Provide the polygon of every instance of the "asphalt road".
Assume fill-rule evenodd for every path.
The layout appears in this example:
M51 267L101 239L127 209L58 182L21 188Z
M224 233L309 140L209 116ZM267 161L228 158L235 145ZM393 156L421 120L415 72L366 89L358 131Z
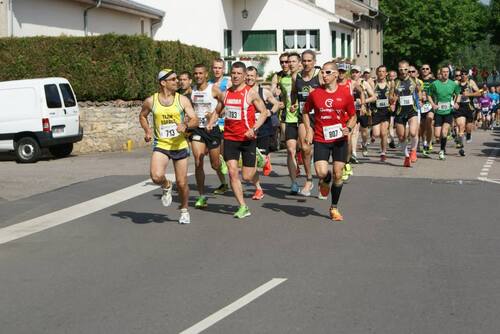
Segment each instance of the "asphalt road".
M192 222L189 226L177 225L178 211L175 205L165 208L161 206L159 189L153 189L123 201L107 194L127 189L147 179L147 151L75 157L43 161L36 165L17 165L7 159L1 162L0 240L22 222L35 221L39 224L62 221L71 213L47 216L72 206L82 216L36 233L25 227L26 236L0 243L0 333L179 333L207 318L212 321L204 333L495 333L500 329L500 290L500 227L498 218L500 167L493 157L500 154L500 134L497 130L494 134L477 132L465 158L458 157L450 145L448 160L420 159L414 168L405 169L397 152L393 151L387 165L377 163L375 147L370 149L371 157L355 168L355 177L344 188L341 200L344 223L331 223L327 217L328 201L289 195L283 153L274 154L275 173L263 180L266 197L261 201L251 201L252 186L245 187L252 216L242 221L231 218L237 204L230 194L210 197L207 210L190 210ZM286 278L254 300L246 295L274 278ZM229 307L223 319L210 316L238 300L241 308ZM217 185L215 176L209 175L206 183L213 188ZM190 176L192 205L195 197L194 177ZM103 209L91 210L96 203L103 203Z

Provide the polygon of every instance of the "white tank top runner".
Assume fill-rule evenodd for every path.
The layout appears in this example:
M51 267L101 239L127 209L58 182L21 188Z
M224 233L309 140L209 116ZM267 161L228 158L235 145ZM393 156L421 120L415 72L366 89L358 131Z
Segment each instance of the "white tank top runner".
M218 102L216 98L214 98L212 94L212 90L213 84L209 84L203 91L198 90L198 87L195 87L192 92L191 97L192 102L194 110L199 120L199 128L205 128L207 124L207 115L215 110Z

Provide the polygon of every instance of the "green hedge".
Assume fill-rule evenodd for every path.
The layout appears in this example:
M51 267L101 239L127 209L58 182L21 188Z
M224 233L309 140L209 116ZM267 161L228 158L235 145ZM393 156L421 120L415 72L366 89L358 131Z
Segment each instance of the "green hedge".
M220 55L215 52L201 48L185 45L179 42L163 41L155 41L148 37L107 34L107 35L88 37L38 37L16 38L0 38L0 81L57 76L67 78L71 83L79 100L101 101L119 99L128 100L143 99L156 90L156 75L160 69L168 67L180 72L186 70L191 71L194 64L203 63L209 65L214 58Z

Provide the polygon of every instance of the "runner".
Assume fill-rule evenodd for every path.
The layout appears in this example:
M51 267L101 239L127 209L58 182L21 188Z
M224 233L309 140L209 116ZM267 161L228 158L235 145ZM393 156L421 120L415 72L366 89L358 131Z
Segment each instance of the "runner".
M240 218L244 218L251 214L249 209L244 200L242 186L239 175L238 160L242 157L242 168L241 172L243 180L250 182L253 178L256 171L256 132L263 124L267 117L267 111L263 102L255 91L245 83L246 71L246 67L244 63L240 62L234 62L231 68L231 80L233 85L224 93L221 94L218 105L216 109L216 113L213 113L207 126L207 130L211 131L216 124L217 118L223 110L225 114L224 139L225 143L224 148L224 158L227 164L229 171L230 183L239 207L233 217ZM261 112L260 116L256 121L255 116L255 112Z
M189 99L191 100L192 86L192 80L191 75L190 73L185 71L186 72L182 72L178 75L179 85L178 93L185 96Z
M497 112L499 105L500 100L500 96L496 91L496 87L492 86L488 95L492 101L492 109L491 113L492 117L492 126L494 126L498 125L497 120Z
M344 166L347 160L348 142L348 135L356 124L356 115L353 98L349 91L338 86L338 73L337 66L332 62L327 62L322 66L321 77L326 86L317 88L310 92L303 110L303 121L307 130L306 141L314 143L314 162L316 173L320 180L320 194L325 197L331 192L330 218L335 221L342 221L343 217L338 208L338 204L343 184L342 178ZM331 155L333 162L332 170L329 170L329 161ZM334 180L331 189L329 184L333 175ZM310 123L310 117L314 117L314 122ZM314 124L314 129L311 128L310 124Z
M425 109L422 109L420 123L420 132L423 139L423 143L422 154L427 157L432 152L433 130L433 126L434 114L433 109L427 110L431 103L425 103ZM422 89L426 92L426 99L430 94L430 87L432 83L435 79L431 71L431 68L429 64L424 64L421 68L421 78L423 85Z
M491 125L491 111L492 101L490 97L488 95L488 90L483 90L482 92L482 96L478 97L478 101L480 105L480 110L481 110L479 119L481 122L481 126L483 130L485 130L490 129Z
M395 80L394 84L391 88L390 97L393 103L396 103L395 121L396 125L396 132L398 137L405 157L404 164L405 167L411 167L411 163L417 162L418 130L418 115L416 107L415 94L415 90L420 99L420 88L416 81L409 76L409 63L403 60L398 63L399 77ZM406 131L406 125L409 124L409 135L411 138L411 151L408 150Z
M224 60L220 58L215 58L212 63L212 70L214 79L208 82L216 85L223 94L232 84L230 78L224 75ZM222 174L227 175L228 171L226 163L223 158L222 153L219 157L220 163L220 170ZM214 190L214 194L224 194L228 190L227 187L223 187L222 184L220 187ZM224 117L219 117L217 125L222 133L224 130ZM224 141L222 140L220 144L220 151L223 152Z
M460 89L459 107L453 114L455 122L458 127L458 142L457 147L461 156L465 156L464 146L465 140L465 129L468 124L473 124L474 120L474 108L471 98L476 97L481 95L475 82L469 79L467 71L463 70L455 70L455 79Z
M271 169L269 154L270 141L273 134L272 115L278 111L279 107L279 102L274 97L270 90L265 88L260 85L256 84L258 76L258 72L256 68L250 65L246 70L246 84L251 87L254 91L258 93L259 97L264 101L266 109L267 117L264 123L257 132L257 148L264 156L266 162L263 169L263 174L266 176L270 175ZM259 173L255 171L253 182L256 188L255 192L252 198L254 200L260 200L265 196L259 180ZM260 118L260 113L256 111L255 114L256 119Z
M421 121L421 116L422 112L421 103L421 94L419 97L418 92L418 90L415 90L414 95L414 99L416 106L418 114L417 120L419 125L418 128L418 133L419 131L418 137L419 141L417 145L417 150L420 145L421 133L420 135ZM419 74L415 66L411 65L409 67L409 73L411 78L416 82L420 89L420 93L423 89L423 81L419 79ZM406 131L406 136L408 139L409 135L409 129L407 126Z
M195 208L207 208L207 198L205 195L205 183L204 160L206 153L208 153L212 169L216 172L221 184L217 189L220 191L227 191L228 187L224 175L221 171L220 164L220 147L222 136L220 129L216 127L210 131L206 130L207 121L215 109L218 103L217 97L221 94L220 90L213 84L208 84L208 71L205 65L201 64L195 65L193 74L196 84L192 92L191 98L195 112L199 121L198 127L194 128L190 137L192 150L195 163L195 175L199 196L196 201Z
M188 98L176 92L178 87L176 73L170 69L164 69L158 73L159 91L145 100L142 107L139 118L140 123L145 133L145 141L150 142L153 138L153 150L150 168L151 180L162 187L162 196L161 201L164 206L170 206L172 202L172 182L165 177L165 173L169 160L173 161L176 183L180 199L180 217L178 223L183 224L190 224L190 218L188 210L188 202L189 190L187 177L188 159L188 142L184 135L187 128L197 126L198 121ZM153 116L153 131L149 128L148 116L151 112Z
M293 80L291 97L292 103L292 112L298 112L298 134L302 155L306 177L306 182L299 192L303 196L310 196L313 188L311 165L312 165L312 150L311 143L306 141L306 128L302 121L302 117L301 117L304 105L309 93L322 84L322 82L319 76L319 69L315 68L316 62L316 56L315 51L307 50L302 53L301 60L303 70L293 74L291 79Z
M448 131L452 123L452 108L459 109L458 100L460 96L460 89L455 81L449 80L449 69L447 66L443 66L440 70L440 79L433 82L430 88L431 93L429 98L435 113L434 131L436 138L440 138L440 144L439 159L444 161L446 153L446 147Z
M362 77L364 81L368 83L371 87L373 90L375 87L375 81L371 76L371 69L367 67L363 70L363 74Z
M380 138L381 151L380 156L380 161L385 163L386 157L388 141L388 130L391 112L390 108L389 97L390 86L386 79L387 75L387 69L385 65L381 65L376 69L377 79L375 86L375 91L376 101L372 116L372 126L373 136L376 138Z
M279 62L282 70L274 74L271 80L271 91L275 97L279 98L280 104L279 116L280 124L280 132L282 135L282 140L285 136L286 126L285 119L287 110L289 110L290 106L291 78L290 68L289 63L289 53L285 52L279 56Z
M396 148L395 140L396 136L395 131L395 125L394 121L395 117L396 103L389 100L390 104L391 114L389 128L389 146L392 150ZM392 70L390 70L388 76L388 82L390 86L393 86L396 79L397 79L398 75L396 71Z
M360 89L359 85L355 83L347 76L348 66L346 63L340 63L338 66L338 77L337 82L339 87L347 90L352 96L355 89L359 90ZM352 157L352 133L348 133L348 146L347 161L344 166L342 179L346 183L353 174L353 169L350 162ZM319 193L317 198L326 199L321 197L321 193Z

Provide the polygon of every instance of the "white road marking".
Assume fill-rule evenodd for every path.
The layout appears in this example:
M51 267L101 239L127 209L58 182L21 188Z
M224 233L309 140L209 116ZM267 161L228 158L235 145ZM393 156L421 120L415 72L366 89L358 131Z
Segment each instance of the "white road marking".
M96 212L133 198L144 194L153 190L158 189L159 186L154 184L149 179L139 183L105 195L60 210L32 219L12 225L0 229L0 245L9 242L68 222ZM175 178L174 174L166 174L167 178L171 179ZM188 173L189 177L193 173Z
M232 303L220 310L214 313L191 327L181 332L180 334L196 334L201 332L248 304L270 290L287 280L287 278L273 278L268 282L260 286L254 290Z
M480 173L479 174L478 180L491 183L500 184L497 180L492 180L487 177L492 166L494 162L498 152L500 148L494 148L490 154L490 155L485 163L482 168Z

